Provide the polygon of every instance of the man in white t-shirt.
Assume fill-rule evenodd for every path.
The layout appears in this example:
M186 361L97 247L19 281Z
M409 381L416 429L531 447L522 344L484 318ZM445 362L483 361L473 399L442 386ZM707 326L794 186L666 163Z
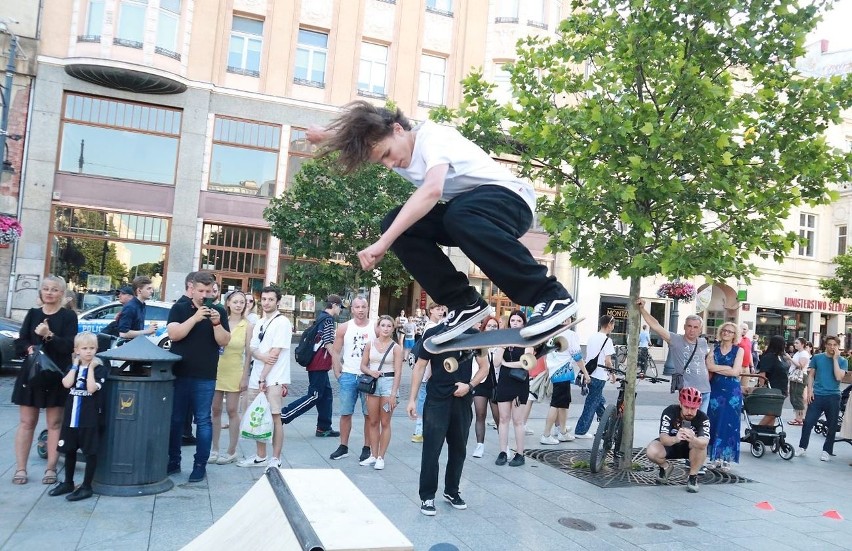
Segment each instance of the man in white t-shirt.
M251 352L253 359L248 388L248 405L252 402L260 392L264 392L268 400L273 419L272 457L267 458L267 446L265 442L257 442L256 454L237 463L240 467L260 466L281 467L280 458L283 442L283 426L280 420L282 405L283 391L291 381L290 360L290 349L293 333L292 325L289 319L277 310L282 293L275 287L267 286L261 292L260 303L263 315L254 329L250 343Z
M366 298L359 296L352 300L350 307L352 319L337 326L332 352L332 367L338 382L339 390L340 425L340 445L330 456L331 460L343 459L349 455L348 444L352 426L352 419L356 401L360 398L362 414L367 417L366 396L357 389L357 380L361 372L360 365L363 352L367 343L375 339L375 325L368 317L368 302ZM364 444L359 462L370 457L370 447L365 444L369 441L367 437L367 423L364 422Z
M599 319L598 332L591 336L587 342L586 355L584 361L587 363L597 357L596 368L590 373L591 379L588 384L588 394L585 399L584 408L575 428L575 437L582 439L595 437L589 432L595 413L599 421L605 410L606 404L603 392L607 379L614 383L614 374L606 369L613 367L612 357L615 353L613 342L609 336L615 325L613 315L604 315Z

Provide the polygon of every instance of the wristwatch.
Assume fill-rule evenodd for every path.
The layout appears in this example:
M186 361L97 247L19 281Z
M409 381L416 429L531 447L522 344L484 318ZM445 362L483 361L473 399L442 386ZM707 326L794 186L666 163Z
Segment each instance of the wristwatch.
M467 383L469 387L469 392L473 392L475 387L475 385L471 383L473 382L469 382Z

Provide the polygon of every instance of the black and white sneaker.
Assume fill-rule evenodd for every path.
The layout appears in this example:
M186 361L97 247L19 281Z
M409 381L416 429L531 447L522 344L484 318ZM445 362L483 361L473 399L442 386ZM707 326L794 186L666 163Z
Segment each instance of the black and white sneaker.
M362 451L359 457L359 462L365 460L370 457L371 453L371 448L368 446L362 446Z
M674 469L674 465L668 462L666 462L665 466L659 466L659 470L657 479L659 483L667 483Z
M466 502L461 498L460 494L456 493L455 496L445 492L443 494L444 499L450 503L452 507L459 510L463 510L467 508Z
M420 509L421 513L427 516L436 516L436 509L434 503L434 499L425 500L421 501L421 505Z
M429 338L433 344L440 344L451 340L460 335L486 317L491 313L491 307L482 297L478 297L476 301L472 304L452 309L448 313L444 323L446 327L443 331Z
M344 445L339 445L339 447L330 455L330 459L335 460L342 459L349 456L349 452L348 447Z
M520 335L524 338L530 338L554 328L561 324L567 319L576 313L578 309L578 304L574 299L569 296L565 298L551 300L539 303L535 306L526 326L520 330Z
M689 475L687 481L687 491L690 493L699 493L699 488L698 475Z

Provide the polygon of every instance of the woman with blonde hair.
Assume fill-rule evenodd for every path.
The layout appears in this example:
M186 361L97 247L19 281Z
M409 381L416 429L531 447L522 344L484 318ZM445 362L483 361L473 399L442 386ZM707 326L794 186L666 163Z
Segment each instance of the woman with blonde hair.
M744 354L749 353L733 343L738 333L736 324L726 321L717 329L716 344L706 360L707 369L711 376L711 389L708 413L710 421L710 438L708 446L708 459L723 469L728 469L730 464L739 462L740 442L740 424L743 402L740 378Z
M395 321L390 316L384 315L379 317L376 327L376 338L368 344L362 356L361 372L377 378L375 392L367 395L368 416L366 422L368 422L371 454L368 458L359 463L363 466L372 466L377 470L384 469L385 463L384 457L388 448L391 437L391 417L398 402L398 392L402 375L402 364L403 352L393 339Z
M246 316L246 295L241 291L233 291L225 298L225 308L228 314L228 323L231 329L231 338L219 360L214 395L212 405L212 422L213 428L211 452L207 463L227 464L237 461L236 449L239 437L240 423L239 406L240 394L247 390L251 358L249 346L253 328ZM229 443L226 454L219 455L219 440L222 429L221 417L223 405L223 399L228 416Z
M47 450L47 466L42 480L42 484L53 484L57 482L56 468L59 455L57 449L66 398L69 392L58 378L54 384L34 384L28 380L27 370L21 369L13 387L12 402L19 406L20 421L15 436L15 447L16 469L13 476L13 484L22 485L28 483L27 464L35 429L38 422L40 409L45 409L48 433ZM66 282L61 276L49 275L42 280L39 292L40 306L29 310L23 322L15 345L16 353L21 356L33 354L36 347L40 347L44 354L59 367L64 369L71 364L74 339L78 330L76 312L63 307L66 288Z

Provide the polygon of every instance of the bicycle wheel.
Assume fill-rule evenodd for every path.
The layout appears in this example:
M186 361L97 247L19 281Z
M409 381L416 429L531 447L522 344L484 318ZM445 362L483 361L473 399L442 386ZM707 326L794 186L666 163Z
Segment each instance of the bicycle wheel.
M590 459L590 469L592 473L597 473L602 469L607 453L612 449L613 437L617 429L616 425L620 423L621 419L616 414L616 406L613 403L606 408L600 421L596 432L591 450Z
M647 377L651 377L655 378L658 377L658 373L656 364L654 360L649 356L646 360L646 369L645 374Z
M627 360L627 352L626 347L618 346L615 356L616 364L615 368L625 369L626 364Z

